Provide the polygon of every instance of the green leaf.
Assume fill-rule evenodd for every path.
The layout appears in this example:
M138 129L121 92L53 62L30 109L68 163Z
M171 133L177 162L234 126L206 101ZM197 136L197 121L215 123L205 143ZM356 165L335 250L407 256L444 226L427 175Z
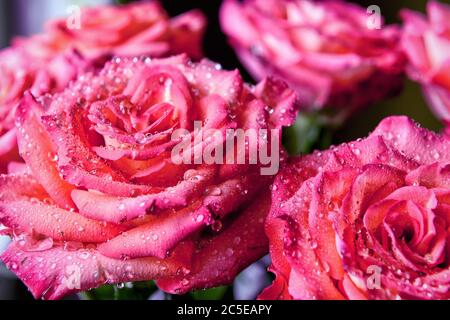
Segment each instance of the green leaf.
M211 288L213 289L195 291L191 293L192 298L195 300L221 300L225 295L229 287L225 286L220 286L222 287Z
M325 125L325 117L319 113L300 113L297 118L295 124L287 128L283 132L283 144L290 155L297 155L310 153L313 149L323 149L328 147L331 143L333 129Z
M119 4L125 4L133 2L135 0L117 0L115 1Z
M119 285L109 285L105 286L85 292L81 293L80 296L82 299L89 300L147 300L150 296L156 289L154 282L137 282L133 283L127 283Z

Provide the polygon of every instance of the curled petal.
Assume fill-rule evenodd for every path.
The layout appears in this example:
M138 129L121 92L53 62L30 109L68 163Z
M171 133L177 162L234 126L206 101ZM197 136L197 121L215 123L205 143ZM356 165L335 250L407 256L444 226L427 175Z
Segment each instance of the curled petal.
M49 137L40 123L34 114L32 110L39 110L39 107L32 96L28 92L25 96L18 108L17 115L18 137L19 149L22 156L25 160L33 173L34 177L40 182L57 204L64 208L73 208L74 206L70 194L74 187L62 179L53 159L54 151Z
M290 126L295 122L298 109L299 109L300 105L297 101L297 94L291 89L290 89L286 83L278 79L268 77L259 83L256 88L255 91L256 96L261 98L267 105L271 113L270 118L271 127L276 128L284 126Z
M196 67L193 73L193 77L192 82L195 88L206 95L218 95L225 99L230 105L233 105L239 101L239 98L243 90L243 80L240 74L239 70L227 71L218 69L215 64L205 59L204 58ZM213 78L215 84L211 85L211 79Z
M439 163L434 163L426 166L422 166L415 170L409 172L405 179L408 185L418 185L423 186L429 188L450 188L450 165L443 165Z
M211 182L215 174L215 169L211 168L207 168L197 171L191 171L188 180L184 180L175 186L158 193L141 196L134 198L119 198L100 194L96 194L88 191L76 190L72 191L72 197L82 215L97 220L118 223L123 221L130 220L150 214L155 214L163 210L179 208L188 205L189 201L201 194L204 190Z
M450 150L450 140L444 135L439 135L420 127L407 117L403 116L394 116L386 119L381 122L373 132L371 136L382 136L387 144L400 151L409 159L417 159L418 155L420 164L431 164L435 162L450 162L450 153L445 151Z
M12 229L29 233L35 232L50 237L55 240L72 241L99 243L106 241L116 236L125 229L119 226L100 222L88 219L74 212L67 211L54 206L35 201L35 202L21 200L19 201L5 201L0 204L0 221L5 225Z
M123 261L111 259L103 256L94 249L81 249L74 251L66 250L60 246L41 252L23 252L17 244L13 243L8 248L0 257L9 269L15 273L28 287L35 298L52 299L59 299L71 293L88 290L106 284L111 284L160 278L177 274L183 265L182 261L178 256L189 254L189 249L185 247L184 252L163 260L152 258L146 258Z
M211 220L211 216L208 210L194 205L185 209L172 213L168 213L164 216L159 216L152 219L149 223L130 230L115 238L99 246L99 252L106 256L113 258L129 257L133 258L150 256L157 257L162 259L166 257L168 252L182 240L193 233L202 229Z
M288 284L286 280L280 275L278 275L276 271L272 269L271 271L277 274L275 279L272 284L268 287L264 289L258 297L258 300L291 300L291 297L288 291Z

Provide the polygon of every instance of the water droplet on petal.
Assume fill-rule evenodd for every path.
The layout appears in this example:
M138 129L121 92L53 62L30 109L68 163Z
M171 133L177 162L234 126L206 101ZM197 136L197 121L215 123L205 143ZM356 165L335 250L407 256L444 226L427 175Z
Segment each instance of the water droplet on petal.
M221 221L219 220L217 220L212 224L211 229L215 232L219 232L222 228L223 226Z
M80 253L79 256L81 259L86 260L90 257L90 253L86 251L84 251Z
M222 194L222 190L218 187L214 187L210 192L210 195L215 196L220 196Z

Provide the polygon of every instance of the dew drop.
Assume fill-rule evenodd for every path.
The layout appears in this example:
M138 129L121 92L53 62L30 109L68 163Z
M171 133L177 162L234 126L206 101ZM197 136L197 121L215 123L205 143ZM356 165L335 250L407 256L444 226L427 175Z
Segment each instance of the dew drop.
M212 224L211 229L215 232L219 232L222 228L223 226L221 221L219 220L217 220Z
M79 256L81 259L86 260L90 257L90 253L86 251L84 251L80 253Z
M119 289L123 289L125 287L125 283L120 283L118 284L117 285L118 290Z
M139 144L145 144L147 141L147 139L145 135L144 134L139 132L140 133L136 133L134 136L135 141Z
M437 160L440 158L440 154L436 151L434 151L433 153L433 157L436 161Z
M210 195L215 196L220 196L222 194L222 190L220 188L216 187L215 187L210 191Z

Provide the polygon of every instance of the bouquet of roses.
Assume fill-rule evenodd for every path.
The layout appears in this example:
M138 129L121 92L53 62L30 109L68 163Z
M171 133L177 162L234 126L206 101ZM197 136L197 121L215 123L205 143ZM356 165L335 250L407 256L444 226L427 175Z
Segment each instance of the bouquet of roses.
M276 0L223 0L220 12L220 24L234 51L257 83L249 84L238 69L228 70L204 56L202 48L207 18L197 9L171 18L156 1L82 9L78 28L63 19L49 21L43 33L14 40L11 46L0 51L0 219L1 233L12 240L0 259L27 286L35 298L58 299L80 291L96 297L95 288L110 285L137 291L144 280L148 290L177 295L231 284L243 270L264 257L274 278L270 285L259 279L259 299L450 299L450 130L434 134L405 116L386 116L367 137L335 146L321 145L322 151L303 149L304 155L289 154L289 146L297 147L306 136L304 117L318 116L321 127L335 128L354 121L354 113L400 93L407 75L422 86L425 98L445 126L450 122L450 7L430 0L426 16L412 11L402 11L403 25L373 26L365 9L344 1ZM316 136L310 145L319 145Z

